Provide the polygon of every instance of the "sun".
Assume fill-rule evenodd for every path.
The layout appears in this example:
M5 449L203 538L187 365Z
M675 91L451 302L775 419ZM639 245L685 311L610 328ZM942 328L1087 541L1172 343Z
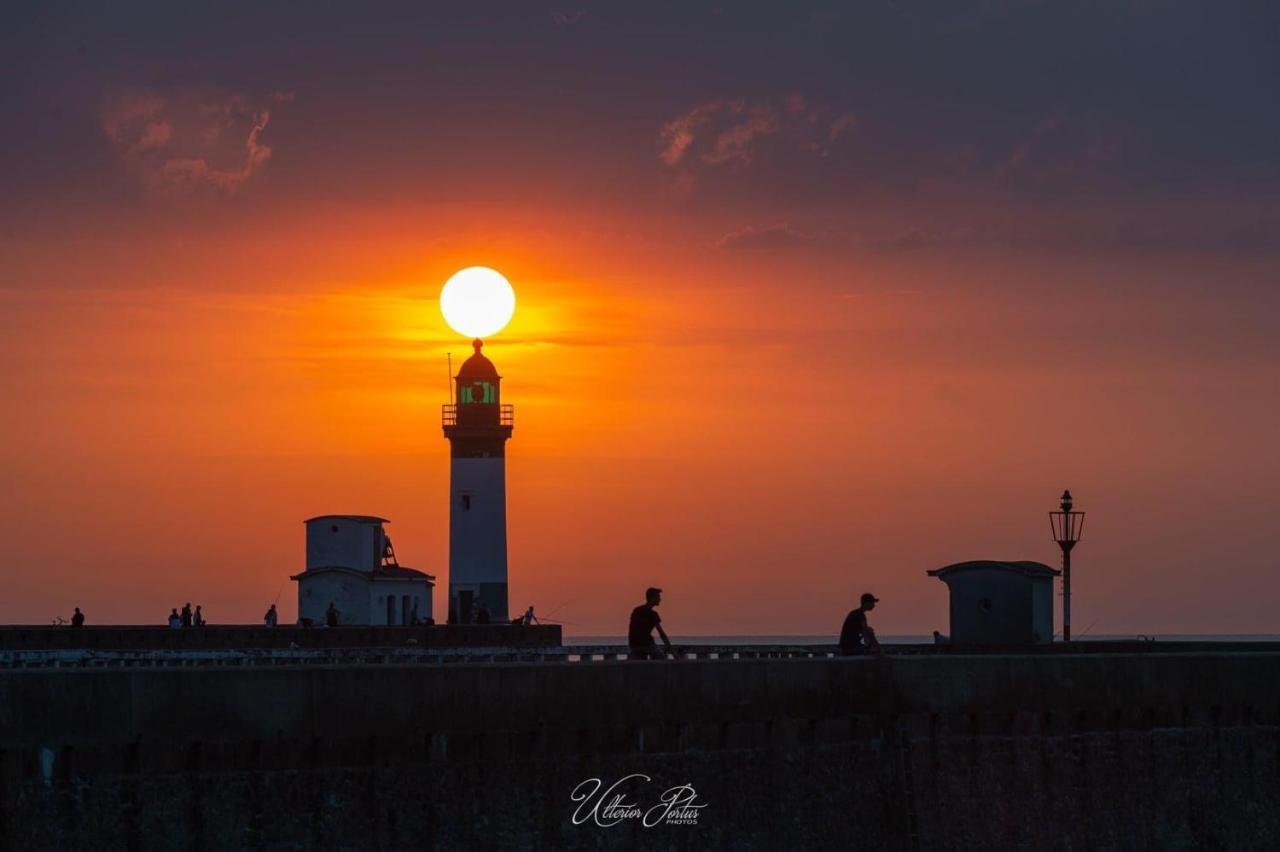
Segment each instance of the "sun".
M459 333L472 338L484 338L497 333L509 323L515 308L515 296L512 286L502 274L488 267L472 266L454 273L445 283L440 296L441 311L448 325Z

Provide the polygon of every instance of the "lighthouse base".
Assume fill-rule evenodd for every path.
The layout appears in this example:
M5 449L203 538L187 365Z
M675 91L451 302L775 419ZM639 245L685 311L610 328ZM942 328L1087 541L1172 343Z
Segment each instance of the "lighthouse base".
M508 602L508 588L506 583L488 582L450 585L449 623L464 624L475 624L483 611L487 611L490 623L500 624L510 621Z

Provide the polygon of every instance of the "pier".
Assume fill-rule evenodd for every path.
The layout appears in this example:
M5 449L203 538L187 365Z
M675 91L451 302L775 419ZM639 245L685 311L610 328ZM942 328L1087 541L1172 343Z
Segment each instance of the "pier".
M68 662L65 651L44 652L46 665L5 652L0 687L0 845L11 848L382 849L481 848L755 848L857 846L896 849L1007 847L1092 848L1133 844L1152 848L1268 846L1280 839L1274 802L1280 789L1280 651L1264 643L1118 648L1082 641L1065 651L972 654L927 645L877 658L835 658L829 646L689 646L684 660L636 662L616 659L619 648L309 649L271 663L199 664L199 652L171 652L144 664ZM708 808L697 826L574 825L569 791L586 778L614 779L643 772L660 788L691 783Z

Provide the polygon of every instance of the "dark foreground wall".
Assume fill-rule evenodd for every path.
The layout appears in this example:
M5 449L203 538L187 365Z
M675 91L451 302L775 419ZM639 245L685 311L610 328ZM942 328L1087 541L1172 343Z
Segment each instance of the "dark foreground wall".
M0 837L5 848L183 849L652 848L1276 848L1280 834L1280 655L1265 654L1120 655L502 664L187 670L18 671L0 674ZM644 829L633 819L608 828L572 824L571 791L588 777L612 781L630 773L644 773L624 788L626 798L651 807L664 789L690 783L705 804L694 824Z

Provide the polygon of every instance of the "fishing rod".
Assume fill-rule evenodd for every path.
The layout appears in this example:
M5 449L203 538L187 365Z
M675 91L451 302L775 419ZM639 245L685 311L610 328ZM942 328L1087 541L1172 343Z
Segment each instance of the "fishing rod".
M545 617L549 618L553 616L572 601L566 601L555 608L551 612L547 613ZM543 620L540 616L539 620L542 621Z

